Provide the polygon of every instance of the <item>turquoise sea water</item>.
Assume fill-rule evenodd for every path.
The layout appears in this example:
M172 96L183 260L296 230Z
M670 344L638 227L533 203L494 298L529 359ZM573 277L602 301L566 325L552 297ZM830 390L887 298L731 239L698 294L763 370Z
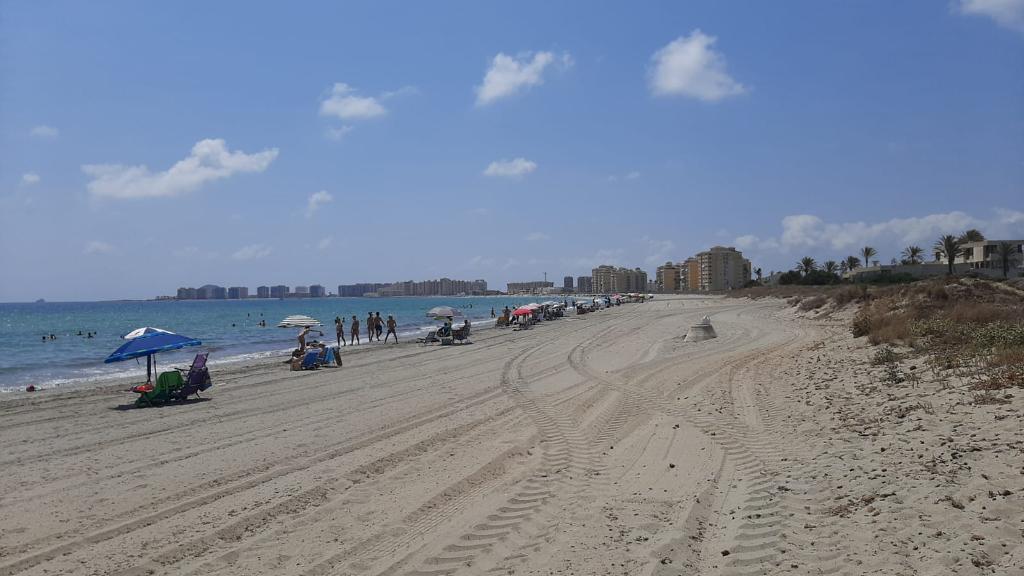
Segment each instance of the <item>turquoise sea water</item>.
M145 359L106 364L102 361L125 341L119 337L138 327L151 326L165 329L202 340L203 346L158 355L158 366L186 366L198 350L209 351L211 363L241 360L282 353L296 346L297 329L276 328L276 324L289 315L302 314L311 316L323 322L324 341L335 341L334 317L346 317L346 335L353 314L359 318L364 341L367 312L380 312L382 316L395 315L400 336L408 340L439 324L424 315L433 306L446 305L460 309L472 321L490 321L491 307L499 314L502 308L537 301L537 297L404 297L399 298L371 298L265 299L204 301L154 301L0 304L0 391L24 390L29 383L44 388L83 386L113 377L145 374ZM95 338L85 338L86 332L96 332ZM259 327L260 320L266 320L267 327ZM55 341L42 338L55 334Z

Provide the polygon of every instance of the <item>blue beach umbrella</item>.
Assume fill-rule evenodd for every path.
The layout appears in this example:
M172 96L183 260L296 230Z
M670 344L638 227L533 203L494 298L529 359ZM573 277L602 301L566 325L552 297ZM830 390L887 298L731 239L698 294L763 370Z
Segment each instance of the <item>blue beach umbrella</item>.
M121 346L105 359L103 363L109 363L147 356L147 381L151 381L151 372L155 371L156 365L153 355L160 352L169 351L202 344L200 340L184 336L160 329L147 327L135 330L124 336L128 341Z

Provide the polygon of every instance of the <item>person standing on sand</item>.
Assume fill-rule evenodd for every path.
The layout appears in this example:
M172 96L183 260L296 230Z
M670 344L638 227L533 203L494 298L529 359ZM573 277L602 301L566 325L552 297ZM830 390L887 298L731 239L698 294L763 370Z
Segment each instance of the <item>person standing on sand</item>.
M384 342L387 343L389 337L393 335L394 337L395 343L397 343L396 322L393 315L389 315L387 321L387 333Z
M337 340L339 346L347 346L347 343L345 339L345 334L344 319L339 316L335 318Z
M359 327L360 329L359 321L356 315L352 315L352 320L350 326L350 343L354 346L357 342L361 344L359 333Z
M376 312L374 323L377 341L380 342L380 337L383 332L384 325L384 321L381 316L379 312Z
M366 328L369 342L373 341L375 330L375 323L374 318L372 312L369 312L366 321Z
M298 336L298 342L300 350L305 351L306 347L306 336L312 331L310 326L305 326L300 332ZM318 331L319 334L322 338L323 333Z
M491 318L495 318L496 316L494 308L492 306L491 311Z

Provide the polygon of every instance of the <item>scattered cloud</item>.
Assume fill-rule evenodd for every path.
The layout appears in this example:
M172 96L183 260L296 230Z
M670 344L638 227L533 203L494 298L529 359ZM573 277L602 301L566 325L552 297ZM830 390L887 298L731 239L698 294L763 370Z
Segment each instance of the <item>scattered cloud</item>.
M535 171L537 167L536 163L521 157L510 160L502 160L491 162L483 173L486 176L497 177L518 178Z
M305 215L307 219L312 218L321 206L330 202L333 201L333 196L325 190L321 190L311 195L308 200Z
M718 38L705 34L697 28L688 36L681 36L653 54L652 59L654 66L650 75L650 89L655 96L677 95L691 97L710 102L741 94L746 91L745 87L730 76L726 70L726 61L723 55L712 48Z
M419 89L414 86L404 86L400 88L392 91L385 91L380 95L380 99L385 100L402 96L419 94Z
M40 176L35 173L30 172L22 175L21 180L21 184L28 186L36 184L40 181Z
M356 94L356 90L347 84L338 82L334 84L329 95L320 102L320 115L336 117L343 120L362 119L368 119L386 115L387 111L380 103L377 98L369 96L360 96Z
M335 141L339 141L347 134L353 130L353 126L349 125L343 125L338 127L329 127L326 129L324 134L326 138Z
M992 219L979 218L959 211L904 218L896 218L874 223L860 222L827 222L815 215L805 214L785 216L781 222L781 231L778 237L763 238L753 235L745 235L735 238L734 243L737 248L758 253L774 252L788 254L800 251L820 254L826 252L837 256L836 252L854 251L866 245L870 245L892 251L897 251L908 245L914 244L929 248L939 236L945 234L956 234L971 228L980 229L987 237L998 239L1018 238L1024 236L1024 212L997 208Z
M469 259L466 264L466 268L480 268L482 267L491 268L495 266L496 262L494 258L477 255Z
M566 269L573 270L585 270L588 272L597 266L606 264L610 265L619 266L623 265L625 257L625 253L624 249L619 248L615 249L599 249L591 255L585 255L563 259L562 264Z
M633 171L628 173L625 177L628 180L635 180L640 178L640 172L636 171Z
M86 244L83 250L83 254L89 255L98 254L105 254L113 251L113 246L105 242L97 240L93 240Z
M319 241L318 246L318 250L324 251L331 247L333 240L333 236L326 236Z
M523 90L543 83L543 74L546 68L554 64L566 69L573 65L572 57L567 53L558 56L551 52L542 51L534 53L523 53L517 57L499 53L493 59L480 85L475 88L477 96L476 102L477 106L485 106L503 98L510 97Z
M469 216L482 217L487 216L491 214L491 210L488 208L479 207L468 210Z
M532 232L525 237L525 240L530 241L542 241L549 240L550 236L542 232Z
M1002 26L1024 34L1024 0L959 0L958 5L959 11L965 15L989 17Z
M46 125L37 125L32 128L30 132L32 136L44 139L56 139L59 135L59 131L57 128Z
M263 244L251 244L243 247L231 255L233 259L244 261L258 259L268 256L271 252L271 248Z
M162 172L151 173L146 165L128 166L113 164L82 165L82 171L94 179L87 186L90 193L95 197L120 198L118 199L173 196L193 191L210 182L230 177L236 173L263 172L278 155L277 148L251 154L238 151L229 151L223 139L204 139L194 145L189 156Z
M674 242L667 240L661 240L643 236L642 240L646 246L646 252L645 263L650 266L656 266L672 260L676 248Z

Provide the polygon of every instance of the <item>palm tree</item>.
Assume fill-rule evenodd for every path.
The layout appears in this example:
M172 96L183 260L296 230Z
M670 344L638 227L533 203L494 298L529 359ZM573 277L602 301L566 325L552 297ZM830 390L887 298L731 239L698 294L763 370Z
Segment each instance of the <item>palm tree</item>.
M941 255L945 257L947 261L949 275L953 275L953 265L956 258L961 253L960 240L956 237L952 235L942 235L936 242L934 248L937 255Z
M860 267L861 263L859 258L851 255L846 258L844 262L846 263L848 270L852 271L859 267Z
M839 269L837 262L833 260L829 260L824 263L822 269L827 273L831 274L835 274Z
M903 258L911 265L919 264L922 260L923 250L920 246L912 245L905 248L902 253Z
M984 236L979 230L975 229L969 229L960 235L958 239L959 243L962 244L969 242L980 242L985 240Z
M864 266L869 266L871 258L875 256L877 252L874 248L869 246L864 246L860 253L863 258Z
M1002 241L997 244L995 254L996 261L1000 262L1002 267L1004 278L1008 277L1009 270L1011 263L1017 259L1018 253L1015 246L1009 242Z
M849 266L847 261L845 260L844 260L839 263L839 271L840 275L845 275L849 270Z
M817 268L817 264L813 258L808 256L804 256L798 263L797 269L804 273L805 275L813 271Z
M755 274L758 282L760 283L762 280L762 269L759 267L755 269Z

